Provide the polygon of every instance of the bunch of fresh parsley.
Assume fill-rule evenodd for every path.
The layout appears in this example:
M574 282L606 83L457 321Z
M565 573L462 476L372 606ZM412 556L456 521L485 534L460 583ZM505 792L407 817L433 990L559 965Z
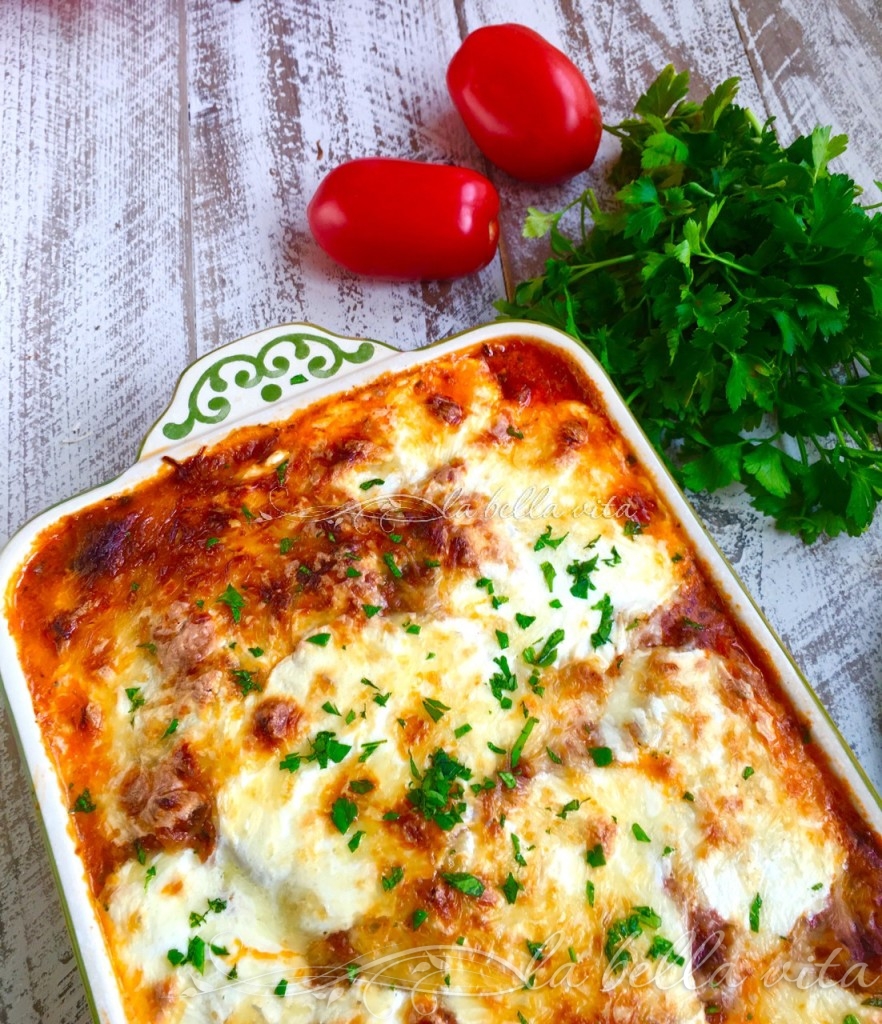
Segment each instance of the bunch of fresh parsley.
M531 208L524 232L529 238L550 234L553 255L543 276L518 285L514 300L497 303L502 315L551 323L583 342L599 359L680 481L693 491L712 490L740 480L758 509L774 518L778 526L812 542L820 535L859 534L867 528L882 494L882 456L878 433L882 411L882 220L855 202L861 191L847 175L829 172L828 162L845 150L847 139L820 127L783 149L770 122L761 126L751 112L733 104L739 80L727 79L700 104L686 101L689 77L668 66L636 104L634 118L607 129L622 141L622 156L611 172L620 205L611 212L602 210L590 189L564 210L549 214ZM581 213L581 233L575 241L562 232L559 221L573 207Z

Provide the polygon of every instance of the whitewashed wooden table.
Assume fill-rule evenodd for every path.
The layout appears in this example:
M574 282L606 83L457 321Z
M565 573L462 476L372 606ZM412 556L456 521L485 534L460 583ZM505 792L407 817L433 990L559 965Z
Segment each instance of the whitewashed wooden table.
M594 85L607 122L622 118L657 70L670 61L692 71L696 94L734 74L742 78L741 99L762 117L773 115L785 140L822 122L851 135L851 149L838 163L869 190L882 172L882 9L873 0L240 0L0 0L0 543L39 510L118 473L134 460L139 440L162 410L183 367L212 348L264 326L304 318L342 334L368 335L408 349L495 317L492 304L510 283L540 270L545 246L519 237L526 205L554 209L577 192L577 184L544 190L515 184L485 165L451 106L444 85L445 66L468 30L512 19L532 26L571 55ZM696 502L713 533L823 699L877 786L882 784L882 519L859 539L840 538L808 548L764 524L738 495L726 493ZM321 176L342 159L371 154L410 156L471 165L495 178L504 202L503 257L478 275L452 283L378 284L338 272L310 241L304 208ZM79 1024L89 1017L27 783L6 714L0 711L0 1024ZM595 183L616 149L606 141L590 178Z

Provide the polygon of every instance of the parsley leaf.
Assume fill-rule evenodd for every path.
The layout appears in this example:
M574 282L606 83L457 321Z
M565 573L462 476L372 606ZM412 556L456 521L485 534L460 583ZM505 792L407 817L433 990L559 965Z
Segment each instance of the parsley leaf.
M469 780L472 772L441 749L437 749L430 757L430 765L422 774L411 760L411 772L415 780L407 794L408 801L429 820L435 822L443 831L449 831L462 820L466 805L463 799L464 791L460 780Z
M478 878L468 873L460 872L458 873L442 873L442 878L452 886L464 894L474 898L480 897L485 892L485 886Z

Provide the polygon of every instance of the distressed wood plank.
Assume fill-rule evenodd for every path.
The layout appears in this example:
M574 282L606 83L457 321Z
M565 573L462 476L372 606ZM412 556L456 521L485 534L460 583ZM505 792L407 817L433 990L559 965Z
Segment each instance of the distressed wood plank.
M0 536L4 538L33 514L116 473L132 462L144 428L165 406L177 371L189 360L183 263L183 183L179 171L178 11L175 2L28 3L0 0L0 66L4 90L0 110L0 337L0 481ZM35 812L4 710L0 716L0 932L0 1023L12 1024L84 1024L89 1014Z
M447 61L459 43L459 29L451 7L445 4L408 5L390 2L351 4L343 18L336 7L298 0L288 5L257 3L226 5L203 0L191 6L191 112L193 139L193 188L198 344L201 352L263 326L288 320L309 320L344 334L369 335L408 349L494 316L491 303L503 291L498 263L465 280L423 284L376 283L339 269L315 246L306 225L305 207L323 175L341 161L370 154L467 163L470 143L447 98L444 76Z

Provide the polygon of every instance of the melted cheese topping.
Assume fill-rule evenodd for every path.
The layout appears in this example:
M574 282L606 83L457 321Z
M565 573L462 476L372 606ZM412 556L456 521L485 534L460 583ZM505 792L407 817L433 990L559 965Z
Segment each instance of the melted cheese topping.
M43 537L10 600L38 714L72 803L72 818L131 1022L506 1021L840 1021L850 1012L870 1020L866 988L845 977L856 946L878 956L866 891L881 892L877 850L850 825L837 788L801 741L799 726L708 587L677 525L572 366L542 347L512 340L490 351L460 353L320 403L284 424L247 428L141 487L70 517ZM832 939L841 939L834 984L823 984ZM807 972L800 983L791 965L800 956Z

